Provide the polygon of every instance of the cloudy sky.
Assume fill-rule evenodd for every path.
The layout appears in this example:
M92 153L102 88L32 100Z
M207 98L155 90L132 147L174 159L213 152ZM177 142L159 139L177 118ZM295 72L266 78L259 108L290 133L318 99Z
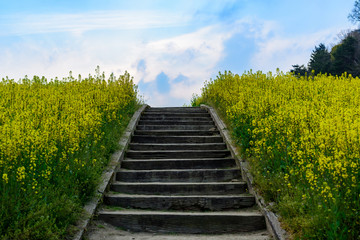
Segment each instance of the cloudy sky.
M346 18L353 8L354 0L184 0L61 0L0 0L0 78L7 76L17 80L25 76L44 76L50 79L56 77L62 78L68 76L70 69L74 76L94 74L97 65L108 75L112 72L118 76L126 70L132 75L147 103L152 106L181 106L189 103L193 93L199 93L204 81L215 77L219 71L229 70L240 74L248 70L275 71L277 67L284 72L289 71L293 64L307 64L311 53L316 45L323 43L329 48L339 41L338 35L343 31L355 28Z

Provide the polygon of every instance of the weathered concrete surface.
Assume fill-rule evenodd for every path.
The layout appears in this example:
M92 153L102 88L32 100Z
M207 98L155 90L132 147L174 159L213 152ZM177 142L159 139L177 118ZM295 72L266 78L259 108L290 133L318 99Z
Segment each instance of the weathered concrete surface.
M256 231L266 229L265 217L257 210L235 211L200 212L160 211L134 210L130 209L131 210L101 210L101 214L97 218L110 223L115 226L121 227L126 229L130 229L135 232L155 232L170 233L205 234L238 233Z
M139 125L209 125L213 124L212 120L208 121L190 120L181 120L181 118L174 119L170 120L156 120L158 119L152 120L140 120Z
M214 129L215 130L149 130L146 131L142 130L135 130L135 135L144 135L163 136L169 135L172 136L180 136L178 135L187 136L209 136L216 135L220 134L219 131Z
M137 130L215 130L214 126L212 125L172 125L138 125Z
M198 107L153 107L149 109L148 108L148 112L172 112L170 113L177 112L175 113L183 112L187 113L189 112L193 112L200 113L198 112L208 113L205 110Z
M212 158L216 157L219 158L223 158L230 157L231 155L230 151L226 150L209 150L205 151L197 150L182 150L154 151L138 151L128 150L126 154L126 157L130 159L176 159L199 158Z
M220 135L216 136L164 136L148 136L134 135L131 141L134 143L222 143L223 141L222 137Z
M149 117L154 116L162 118L173 117L186 117L184 118L191 117L205 117L207 118L209 116L207 112L199 113L186 113L170 112L168 113L164 112L160 113L156 112L147 112L142 115L145 117Z
M130 150L137 150L141 151L152 150L225 150L226 148L226 144L224 143L199 143L195 144L187 143L164 143L160 144L148 143L132 143L128 146Z
M225 182L241 178L241 172L236 168L231 169L176 169L154 170L134 170L120 169L116 174L116 181L133 182L214 182L216 181Z
M180 119L181 119L181 121L195 122L196 121L205 121L212 122L212 118L210 117L181 117L183 118L169 116L165 116L159 117L160 116L155 116L149 115L151 116L144 116L143 115L142 120L163 121L176 121Z
M193 235L185 234L172 234L150 233L133 233L126 231L120 229L102 221L97 220L93 221L86 234L84 239L89 240L267 240L271 239L266 231L259 231L250 233L234 234L208 235L200 234Z
M201 158L199 159L133 159L123 160L121 166L126 169L140 170L163 169L191 169L214 168L229 168L235 166L235 160L231 158Z
M104 198L104 203L109 206L116 206L124 208L144 209L161 210L197 211L219 211L252 207L255 203L254 196L249 194L227 195L190 195L184 196L162 195L134 195L128 194L114 193L112 194L106 194Z
M182 182L170 183L158 182L140 183L118 182L114 182L110 187L111 191L126 193L131 194L150 194L157 193L161 194L182 195L197 195L202 194L202 195L225 194L241 194L247 191L247 186L246 182L240 181L235 182L219 182L197 183Z

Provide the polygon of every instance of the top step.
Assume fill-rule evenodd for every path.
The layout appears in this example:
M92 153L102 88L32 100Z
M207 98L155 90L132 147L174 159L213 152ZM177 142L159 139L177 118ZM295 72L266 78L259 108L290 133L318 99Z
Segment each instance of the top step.
M146 112L166 112L183 113L194 113L192 112L201 113L207 113L207 111L206 110L199 107L157 107L155 108L150 108L146 109Z

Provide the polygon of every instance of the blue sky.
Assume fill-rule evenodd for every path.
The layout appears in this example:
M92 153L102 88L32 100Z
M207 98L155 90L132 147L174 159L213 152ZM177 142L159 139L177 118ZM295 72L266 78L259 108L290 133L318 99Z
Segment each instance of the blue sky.
M76 0L20 0L14 1L0 0L0 77L7 76L16 80L27 75L31 77L35 75L44 76L50 79L56 77L66 77L71 69L74 76L94 74L97 65L108 75L112 72L117 75L122 74L126 70L132 75L147 103L152 106L181 106L189 103L193 93L199 93L204 81L215 77L219 71L229 70L240 74L248 70L276 71L276 67L285 72L289 70L293 64L307 64L312 51L317 44L324 43L329 48L339 41L338 35L343 31L356 28L346 18L353 8L354 0L197 0L172 1L166 0L134 0L130 1L116 0Z

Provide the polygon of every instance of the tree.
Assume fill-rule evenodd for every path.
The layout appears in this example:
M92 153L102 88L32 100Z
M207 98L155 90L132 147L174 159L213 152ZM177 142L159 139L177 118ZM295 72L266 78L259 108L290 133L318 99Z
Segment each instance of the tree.
M315 47L315 50L313 50L308 66L309 72L315 71L315 74L322 73L329 73L331 69L331 56L329 52L323 43L322 43L317 47Z
M305 66L304 65L298 66L300 65L292 65L293 69L290 70L291 73L294 73L294 75L299 76L305 76L307 72L307 70Z
M360 1L358 0L356 0L354 4L354 7L352 11L348 16L348 18L351 22L355 23L360 22Z
M356 59L356 51L358 44L358 40L352 36L350 35L344 39L341 43L333 47L331 53L333 61L332 64L332 71L331 71L333 74L340 75L345 72L350 73L355 76L359 74L357 70L358 64L357 60Z

